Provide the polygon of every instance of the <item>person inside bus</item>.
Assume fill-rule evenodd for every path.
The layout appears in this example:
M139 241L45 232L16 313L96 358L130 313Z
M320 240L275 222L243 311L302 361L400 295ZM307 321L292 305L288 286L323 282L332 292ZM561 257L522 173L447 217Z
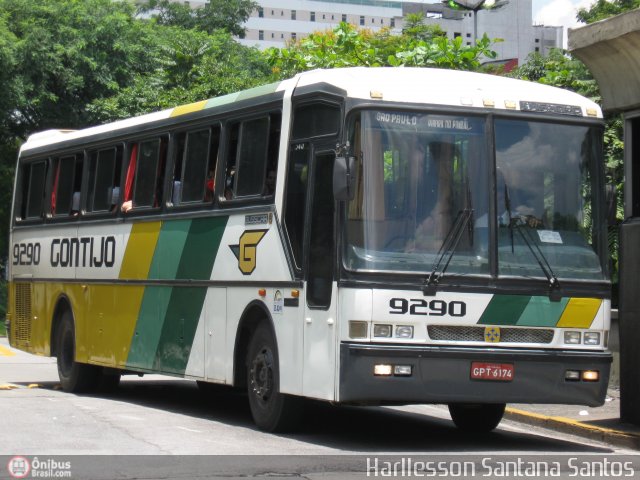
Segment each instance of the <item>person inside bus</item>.
M422 251L437 251L451 228L453 205L453 162L455 150L455 146L447 142L434 141L429 143L428 148L430 161L429 165L433 170L432 174L424 175L425 155L422 145L418 143L412 151L410 158L410 188L412 205L410 205L411 211L415 212L415 220L423 219L417 225L413 234L413 238L410 238L405 247L405 252ZM437 180L434 188L424 188L424 183L420 186L421 180ZM422 215L417 214L425 211L424 204L434 205L426 214ZM426 196L418 197L423 191Z

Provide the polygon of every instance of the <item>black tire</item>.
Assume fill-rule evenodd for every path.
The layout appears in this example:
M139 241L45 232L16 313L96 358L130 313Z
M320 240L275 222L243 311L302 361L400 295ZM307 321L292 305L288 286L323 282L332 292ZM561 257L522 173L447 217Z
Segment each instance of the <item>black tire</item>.
M449 411L453 421L458 428L463 431L473 433L485 433L494 430L498 425L503 417L506 405L503 403L499 404L448 404Z
M299 427L302 411L302 399L279 393L279 366L277 352L273 335L270 330L265 324L261 324L254 333L249 344L246 364L247 370L247 387L250 409L255 423L260 429L270 432L282 432L295 430Z
M100 379L100 371L99 367L78 363L75 360L75 351L76 347L74 322L70 310L63 313L57 334L57 364L59 377L62 388L65 392L76 393L88 392L94 390L97 386Z

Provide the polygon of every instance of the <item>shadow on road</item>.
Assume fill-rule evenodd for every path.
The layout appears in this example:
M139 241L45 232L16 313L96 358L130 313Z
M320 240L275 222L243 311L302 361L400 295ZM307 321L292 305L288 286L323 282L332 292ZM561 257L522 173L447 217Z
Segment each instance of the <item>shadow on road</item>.
M502 428L487 434L469 434L458 431L449 419L381 407L366 407L334 406L321 402L307 402L305 420L299 431L281 436L312 444L342 450L346 453L389 452L450 452L472 454L483 452L494 452L504 454L516 454L520 452L560 453L567 452L596 453L610 453L612 449L585 445L573 441L551 438L541 433L512 432ZM150 380L124 377L119 388L112 392L91 395L153 409L166 411L250 429L255 429L249 409L248 401L244 393L227 387L217 386L201 391L193 381L171 379L167 380ZM40 388L60 389L58 382L40 382Z

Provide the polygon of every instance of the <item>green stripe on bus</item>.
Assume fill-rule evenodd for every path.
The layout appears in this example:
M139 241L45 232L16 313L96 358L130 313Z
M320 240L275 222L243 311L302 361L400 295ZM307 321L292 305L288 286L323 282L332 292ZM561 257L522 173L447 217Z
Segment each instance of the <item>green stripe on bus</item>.
M176 276L180 261L191 225L191 219L186 220L176 220L164 222L160 232L150 270L149 275L149 279L161 279L174 280Z
M531 296L521 295L494 295L481 317L478 324L491 325L515 325L518 321L529 303Z
M545 296L533 296L517 322L517 326L548 327L555 327L569 302L569 298L562 298L559 302L554 302Z
M154 364L164 321L171 296L172 287L162 286L148 286L145 289L138 317L127 360L128 367L136 367L150 370L156 368Z
M162 371L166 372L184 374L189 358L195 334L207 291L207 287L173 287L171 297L167 306L154 363ZM228 219L224 217L200 218L191 220L175 274L175 279L209 280Z

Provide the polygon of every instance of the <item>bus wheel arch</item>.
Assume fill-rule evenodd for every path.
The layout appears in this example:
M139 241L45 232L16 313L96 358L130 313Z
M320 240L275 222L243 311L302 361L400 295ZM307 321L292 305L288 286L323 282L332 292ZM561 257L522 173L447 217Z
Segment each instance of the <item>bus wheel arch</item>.
M262 323L266 324L275 338L275 330L271 316L268 311L267 307L261 301L252 301L245 309L241 317L236 333L233 360L233 387L246 388L247 384L246 367L245 363L248 351L249 344L254 333Z

